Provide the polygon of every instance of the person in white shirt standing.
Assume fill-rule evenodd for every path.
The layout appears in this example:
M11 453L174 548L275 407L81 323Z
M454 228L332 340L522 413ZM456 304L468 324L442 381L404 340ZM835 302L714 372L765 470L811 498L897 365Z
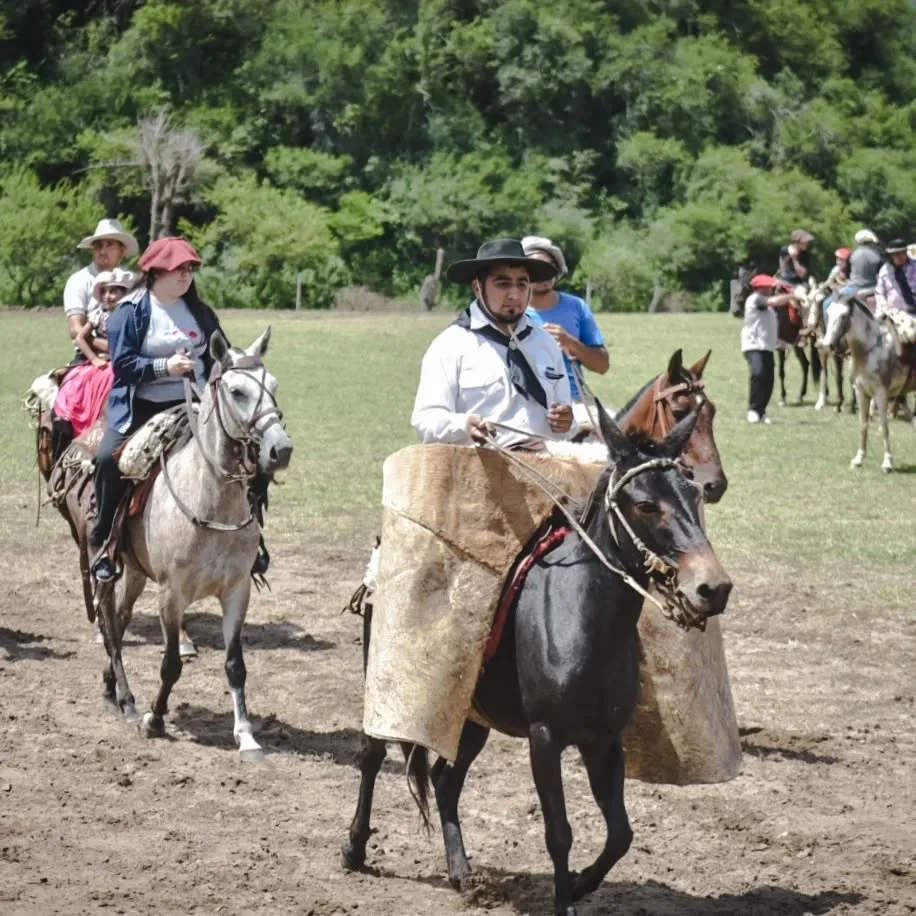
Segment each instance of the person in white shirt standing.
M772 276L758 273L749 283L753 290L746 300L744 307L744 323L741 334L741 350L750 368L749 399L747 419L750 423L770 423L766 411L774 386L774 353L778 345L778 322L775 308L787 306L796 299L792 293L776 294L776 290L784 286L783 282Z
M454 262L445 273L448 281L471 285L476 300L447 328L434 339L423 358L420 380L411 421L422 441L469 445L494 439L504 446L519 445L531 437L567 439L573 429L572 397L562 354L551 334L531 322L525 311L530 302L532 284L551 279L558 272L555 263L528 257L517 239L498 239L482 244L476 258ZM510 431L493 424L504 424Z
M89 322L94 311L101 310L101 305L92 295L100 272L116 270L124 258L135 256L140 251L136 238L125 230L122 224L116 219L103 219L98 224L94 233L82 239L78 245L77 249L91 249L93 253L93 262L70 276L64 289L64 308L71 340L75 340L81 329Z

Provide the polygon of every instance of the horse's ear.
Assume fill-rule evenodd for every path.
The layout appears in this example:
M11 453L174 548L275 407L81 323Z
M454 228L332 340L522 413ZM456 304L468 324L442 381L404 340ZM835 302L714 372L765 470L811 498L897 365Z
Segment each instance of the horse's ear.
M696 379L701 379L711 353L711 348L703 357L692 366L690 371Z
M678 349L672 355L669 361L667 372L667 377L670 383L676 384L683 374L683 357L682 350Z
M696 426L700 412L703 408L702 404L693 410L677 424L667 436L661 446L662 450L668 457L676 459L684 450Z
M628 438L605 409L596 396L595 401L598 413L599 424L602 438L608 450L609 463L617 464L632 452L632 447Z
M217 329L211 336L210 343L210 353L215 362L226 365L229 359L229 346L221 330Z
M271 335L271 326L268 326L261 336L256 339L252 345L248 347L246 351L247 355L261 359L266 353L268 349Z

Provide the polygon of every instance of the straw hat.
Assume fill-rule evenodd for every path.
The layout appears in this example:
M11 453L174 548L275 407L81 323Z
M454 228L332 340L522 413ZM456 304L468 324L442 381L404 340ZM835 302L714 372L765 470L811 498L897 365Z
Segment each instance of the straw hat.
M92 294L94 299L100 302L104 287L115 286L122 287L126 290L130 288L134 281L135 276L132 272L116 268L112 271L105 271L101 272L97 275Z
M90 249L95 241L104 240L114 240L120 242L125 247L125 256L130 257L136 255L140 249L135 237L127 232L119 220L115 219L103 219L98 224L93 234L82 239L76 248L83 249Z

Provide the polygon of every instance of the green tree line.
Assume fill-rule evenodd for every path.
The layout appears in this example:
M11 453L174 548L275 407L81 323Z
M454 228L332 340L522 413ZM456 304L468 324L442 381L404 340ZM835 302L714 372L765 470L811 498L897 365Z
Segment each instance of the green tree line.
M644 310L656 290L681 291L696 308L724 308L726 281L740 262L774 268L778 245L800 225L816 234L815 263L821 276L858 226L867 225L883 238L910 234L916 199L916 7L910 0L572 0L557 4L518 0L0 0L0 301L27 305L58 302L67 272L80 264L73 246L103 216L120 215L147 242L151 200L147 174L135 151L139 121L165 111L177 127L199 137L204 153L175 211L174 226L198 244L207 264L201 281L215 305L290 307L301 274L306 306L328 306L341 286L356 284L394 295L415 294L441 246L450 258L469 255L489 235L547 234L562 243L574 267L573 286L591 285L600 308Z

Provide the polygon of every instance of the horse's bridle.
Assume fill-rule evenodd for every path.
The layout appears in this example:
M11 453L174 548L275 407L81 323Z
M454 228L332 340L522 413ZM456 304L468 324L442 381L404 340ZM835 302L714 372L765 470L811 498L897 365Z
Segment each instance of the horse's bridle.
M248 480L256 474L256 461L265 433L274 425L282 422L283 415L273 394L266 385L267 368L258 357L246 355L237 359L235 363L225 369L219 361L214 366L207 384L211 391L212 407L224 435L231 441L242 447L242 456L239 462L244 474L234 474L218 469L226 480ZM255 411L249 419L243 418L221 385L225 372L239 372L254 382L259 387L259 396ZM240 433L235 435L228 430L223 414L224 410ZM204 455L213 470L219 467ZM245 465L245 458L254 466L250 470ZM265 398L269 400L267 406L262 408ZM198 443L203 454L202 445L198 438ZM264 426L259 426L265 420Z
M613 466L604 499L611 535L619 549L623 550L616 524L621 525L642 558L643 571L649 576L663 600L659 600L639 583L628 571L615 565L585 530L583 523L594 501L595 493L587 502L581 520L568 509L569 497L552 481L497 441L491 440L490 445L535 482L566 518L571 527L594 555L598 561L644 598L657 606L663 615L684 629L695 628L705 630L705 619L694 610L678 587L678 569L651 550L636 534L623 514L617 500L622 488L640 474L653 470L673 470L683 475L683 466L678 460L667 458L654 458L633 467L616 480L617 468Z
M223 434L232 442L240 446L239 467L242 473L228 471L208 454L199 435L198 425L192 401L192 385L188 378L184 379L186 411L191 435L200 454L218 482L239 483L246 487L257 473L257 461L264 434L273 424L282 422L282 414L275 397L266 385L267 369L259 358L247 355L238 358L234 364L226 368L218 361L214 366L207 384L211 392L211 412L215 414ZM244 419L224 392L221 384L225 372L238 371L254 381L260 390L255 412L249 420ZM175 492L167 468L166 458L164 452L160 460L163 475L173 500L186 517L196 526L221 531L238 531L250 525L257 517L256 500L248 489L249 515L240 523L230 524L204 519L194 513ZM223 411L228 413L232 421L241 432L234 435L227 429ZM271 402L261 410L266 397ZM266 419L266 423L259 429L258 425Z
M653 408L658 419L662 438L668 435L673 425L669 427L662 405L667 406L668 397L681 394L692 395L696 398L695 407L701 407L709 402L701 393L705 388L705 382L702 378L687 377L682 381L664 388L660 387L663 376L659 376L655 383L655 392L653 396Z
M643 566L665 601L659 606L664 616L685 629L695 627L705 631L705 618L698 614L680 590L678 582L678 569L648 547L636 533L622 512L617 498L624 486L640 474L653 470L674 470L683 474L683 464L678 460L667 458L649 459L627 471L616 481L617 467L613 466L604 499L610 532L619 549L623 549L617 525L622 526L634 547L642 557Z

